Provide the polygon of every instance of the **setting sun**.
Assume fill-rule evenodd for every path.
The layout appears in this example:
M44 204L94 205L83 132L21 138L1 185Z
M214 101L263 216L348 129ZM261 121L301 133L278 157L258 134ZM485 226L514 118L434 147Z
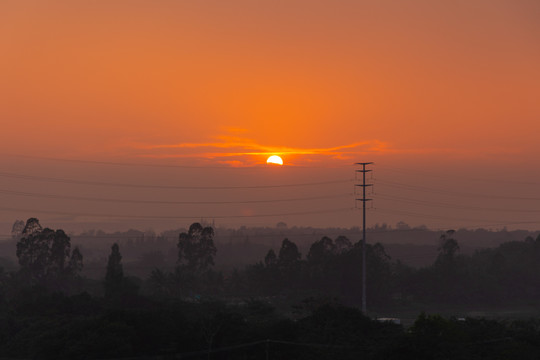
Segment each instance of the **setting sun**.
M276 155L273 155L269 157L266 162L268 163L266 164L272 164L283 165L283 161L282 158Z

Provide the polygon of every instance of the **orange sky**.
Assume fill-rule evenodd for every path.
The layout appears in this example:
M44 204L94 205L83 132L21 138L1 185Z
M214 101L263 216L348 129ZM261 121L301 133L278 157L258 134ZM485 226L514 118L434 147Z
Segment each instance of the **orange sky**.
M314 166L328 169L361 160L400 166L413 163L419 169L436 169L458 163L467 168L492 170L505 161L524 174L540 156L537 135L540 131L540 7L538 0L386 1L343 0L223 1L41 1L9 0L0 2L0 88L0 153L88 160L212 166L239 166L263 164L267 153L282 153L287 165Z

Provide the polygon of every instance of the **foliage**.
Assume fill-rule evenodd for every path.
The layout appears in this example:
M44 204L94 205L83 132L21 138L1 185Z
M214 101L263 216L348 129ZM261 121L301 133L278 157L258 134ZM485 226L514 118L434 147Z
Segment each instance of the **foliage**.
M178 250L178 262L179 266L186 270L193 272L201 272L214 265L214 257L217 251L213 241L214 231L212 227L204 227L198 223L193 223L190 227L187 233L181 233L177 244Z
M112 297L120 292L125 280L124 278L123 269L121 261L122 257L120 253L119 247L117 243L114 243L111 248L111 254L109 255L106 272L104 285L105 289L105 297Z
M12 228L11 233L12 237L17 239L20 238L25 227L25 222L22 220L16 220L12 226Z
M62 359L154 356L174 358L176 354L200 351L202 357L237 359L263 358L268 348L270 358L283 359L355 359L361 357L368 359L510 359L536 359L540 357L540 320L498 321L478 318L456 319L433 314L421 314L410 328L371 320L359 311L362 251L359 243L353 244L345 237L323 237L313 243L304 260L294 241L284 239L278 252L270 249L260 262L224 274L211 269L216 249L213 243L213 230L196 223L180 234L178 244L178 267L173 273L157 268L152 269L146 282L147 297L137 294L137 281L125 275L119 244L112 244L104 281L105 298L84 293L72 297L64 289L62 279L75 279L82 269L82 255L77 248L71 250L69 237L61 230L42 229L37 219L29 219L17 244L17 253L21 267L19 272L8 273L0 269L0 357ZM440 238L439 254L434 263L419 270L391 260L382 244L366 244L368 309L380 308L412 301L433 304L499 304L540 298L540 237L505 243L496 248L480 250L469 256L459 254L459 245L452 232L444 232ZM234 350L212 353L208 351L227 346ZM244 348L239 345L253 342L259 344ZM291 311L290 304L302 303ZM87 290L92 285L82 280ZM271 338L274 342L258 343ZM216 299L227 299L230 305ZM356 305L349 308L341 303ZM154 259L163 257L156 253Z
M295 267L298 263L301 258L301 255L296 244L294 242L290 241L286 238L285 238L282 243L279 253L278 260L278 266L285 269Z
M45 286L55 290L65 290L71 280L77 278L81 271L83 266L83 257L78 248L71 251L71 246L70 239L63 230L54 230L47 228L43 229L36 218L29 218L23 230L21 239L17 243L17 249L16 254L18 258L20 267L20 273L26 280L29 284Z
M455 233L452 229L447 231L441 235L440 240L439 254L436 261L437 265L447 266L451 266L451 265L455 259L455 257L459 250L459 246L456 240L451 236Z
M139 289L139 280L134 277L128 277L124 276L122 261L122 256L118 244L114 243L111 248L111 254L109 255L105 278L103 284L105 292L105 297L115 302L124 303L128 302L137 297Z
M272 249L270 249L265 257L264 262L265 266L268 267L276 266L277 264L277 257L275 253Z

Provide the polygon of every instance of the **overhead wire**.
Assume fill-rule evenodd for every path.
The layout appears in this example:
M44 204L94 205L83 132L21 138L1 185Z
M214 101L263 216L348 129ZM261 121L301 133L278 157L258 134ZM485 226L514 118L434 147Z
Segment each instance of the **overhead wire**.
M379 184L384 184L382 185L398 188L414 191L433 193L456 196L479 198L497 199L514 200L529 200L540 201L540 197L530 197L506 196L490 194L483 194L464 192L456 191L445 189L440 189L429 187L413 185L406 184L393 181L388 181L377 178L374 180Z
M193 219L208 218L217 219L240 218L280 217L287 216L317 214L339 212L349 211L353 208L348 208L330 209L314 211L305 211L284 213L264 214L240 215L216 215L194 216L182 216L160 215L127 215L117 214L95 213L89 213L69 212L45 210L27 209L0 206L0 210L17 212L40 213L86 217L109 218L143 219Z
M454 174L444 174L436 173L424 170L397 167L393 166L388 166L384 165L386 166L379 168L384 171L382 172L386 171L402 173L426 176L430 177L446 179L452 178L457 180L464 181L482 182L499 183L509 184L526 185L540 185L540 182L536 181L509 180L493 178L493 177L488 178L476 177L464 176L461 174L458 176Z
M284 231L281 233L260 234L262 233L252 234L249 230L244 233L239 230L229 230L241 232L236 234L227 234L225 235L241 238L245 237L262 238L269 237L292 236L335 236L335 237L339 236L356 235L361 236L361 229L355 230L344 228L337 231L331 228L313 228L313 231L307 232ZM399 229L377 230L369 227L366 231L370 234L395 233L414 232L431 232L429 231L437 232L433 230L421 228ZM79 237L98 237L102 236L108 238L127 238L134 237L134 235L127 234L123 235L115 235L115 233L106 233L102 235L95 235L82 233L73 235ZM148 236L141 232L140 236L158 239L161 235L155 233L154 236ZM9 238L13 235L5 234L0 234L0 237ZM258 228L249 228L253 230Z
M410 199L411 198L392 196L377 194L372 196L375 198L378 198L401 202L414 204L428 206L442 207L446 208L463 209L470 210L487 211L510 212L533 213L540 213L540 210L517 209L499 208L478 207L474 206L459 205L455 204L440 202L436 202L424 200Z
M532 196L516 196L493 194L485 194L474 192L455 191L455 190L407 184L402 182L384 180L377 177L374 182L384 188L389 187L409 191L445 195L445 196L473 198L481 199L502 200L524 200L529 202L534 201L540 201L540 197ZM393 202L417 205L429 208L441 208L476 211L487 212L496 212L510 214L522 214L526 213L535 214L540 213L540 209L524 209L492 207L465 205L438 201L414 199L403 196L397 196L389 195L387 191L382 193L376 193L371 196L375 199L388 200ZM387 214L411 216L412 217L428 219L439 219L447 221L455 221L463 223L476 222L476 223L483 222L482 226L498 226L534 224L539 224L540 221L505 221L495 220L491 222L470 217L464 218L450 217L445 215L441 216L432 213L428 214L394 209L386 209L378 207L375 211L380 211Z
M168 164L146 163L117 162L113 161L88 160L80 159L73 159L52 157L29 155L7 153L3 153L2 156L6 156L39 160L43 160L61 162L65 162L87 164L103 165L124 166L135 166L146 167L167 168L209 168L209 166L201 166L181 164ZM233 167L227 166L214 166L210 168L220 168L227 169Z
M104 165L112 166L135 167L171 168L176 169L180 168L189 169L211 169L234 170L241 170L258 169L264 167L265 164L238 166L216 165L191 165L179 163L175 164L152 163L144 162L107 161L101 160L94 160L76 159L52 157L7 153L0 153L0 155L5 156L20 158L61 162L65 162L85 164ZM335 166L319 166L289 165L285 165L284 168L289 169L324 168L340 168L352 166L354 164L345 164L347 165ZM269 156L272 153L268 153Z
M409 211L393 210L381 208L377 208L376 211L390 214L399 215L404 215L414 217L427 218L432 219L449 220L467 222L479 222L484 220L475 219L471 218L463 218L443 216L413 212ZM529 222L505 222L508 223L519 223L523 224L528 223L540 223L540 221L533 221ZM500 221L494 221L494 224L505 223Z
M90 181L50 177L29 175L4 172L0 172L0 177L3 177L19 179L35 181L42 181L59 183L103 186L118 187L164 189L202 190L223 190L246 189L265 189L276 188L299 187L324 185L349 183L352 180L340 180L313 182L301 183L296 183L269 185L228 186L195 186L173 185L154 185L144 184L122 183L112 182Z
M82 180L59 177L54 177L16 173L1 171L0 177L41 182L48 182L80 185L148 189L210 190L264 189L281 188L314 187L335 184L343 184L351 182L351 180L335 180L312 182L289 183L285 184L214 186L192 185L170 185L140 184L120 182ZM231 200L199 200L195 201L185 200L158 200L128 199L63 195L11 190L12 189L0 189L0 194L36 198L60 199L112 203L137 203L144 204L193 205L245 204L265 204L334 199L351 195L346 193L312 196L263 199ZM141 219L198 219L202 216L181 216L133 215L56 211L11 207L0 207L2 211L31 212L75 216ZM348 207L338 209L331 209L273 213L267 214L237 215L232 214L204 215L204 218L224 219L239 218L256 218L289 216L328 213L339 211L350 210Z
M477 223L475 225L469 225L469 227L473 227L480 228L486 226L502 226L513 225L536 224L540 224L540 220L526 221L505 221L495 220L492 222L485 222L481 224L477 224L485 220L474 219L470 218L456 218L444 216L440 216L429 214L418 213L406 211L383 209L378 208L374 211L397 215L405 215L415 217L437 219L445 220L464 221L466 222L473 221ZM444 228L450 229L455 228L460 228L460 226L444 226Z
M268 234L262 233L253 233L248 230L245 232L229 229L240 233L226 234L224 236L242 239L248 237L255 240L259 238L287 237L326 236L334 237L341 236L361 236L361 229L353 230L350 228L344 228L337 231L332 228L315 228L311 232L291 232L285 231L278 233L272 233ZM434 229L427 227L415 227L404 229L392 228L383 230L374 228L366 228L368 234L422 233L438 233L445 230ZM141 236L144 238L157 239L163 236L167 239L167 235L158 234L150 235L143 233L135 235L133 234L118 234L116 233L90 234L83 233L77 234L73 234L70 236L83 237L96 237L125 239L134 238ZM499 226L529 223L540 223L540 221L519 221L517 222L488 223L469 225L469 227L478 228L485 226L501 225ZM458 231L474 231L463 227L449 226L446 223L446 226L438 225L441 229L455 229ZM0 238L12 238L14 235L6 234L0 234ZM523 230L535 235L538 231L533 231ZM255 231L258 228L248 228ZM182 229L173 229L177 231Z
M33 181L63 183L82 185L158 189L210 190L261 189L299 187L349 183L353 180L336 180L316 182L238 186L197 186L175 185L138 184L130 183L80 180L56 177L50 177L7 172L0 172L0 177L20 179ZM168 204L199 204L203 205L272 203L302 201L331 199L348 196L349 194L324 195L320 196L274 199L193 201L120 199L115 198L73 196L19 191L4 189L0 189L0 194L19 196L115 203ZM414 185L375 178L375 183L406 190L441 194L446 195L481 198L539 201L540 197L526 197L480 194ZM381 194L377 194L373 197L397 202L413 204L429 207L440 207L469 210L526 213L539 213L540 210L491 208L453 204L449 203L414 199L404 197ZM118 218L160 219L169 218L177 219L182 218L193 219L201 216L156 216L110 215L90 213L70 213L57 211L56 214L80 216L102 217L107 216ZM452 218L430 214L425 214L395 210L379 209L383 212L424 218L463 221L479 221L468 218ZM311 211L301 211L292 213L249 215L235 215L203 216L207 218L234 218L269 217L319 213ZM5 210L22 211L34 211L25 209L9 208L0 208ZM538 222L517 222L521 224L529 224ZM496 221L496 224L504 224L505 222Z
M343 193L335 195L290 198L263 200L241 200L219 201L178 201L156 200L138 200L111 198L91 197L73 196L25 192L2 189L0 189L0 194L30 197L35 197L57 199L77 200L98 202L121 203L161 204L181 205L192 204L210 205L227 204L243 204L266 203L271 203L290 202L342 198L346 196L351 196L351 193Z

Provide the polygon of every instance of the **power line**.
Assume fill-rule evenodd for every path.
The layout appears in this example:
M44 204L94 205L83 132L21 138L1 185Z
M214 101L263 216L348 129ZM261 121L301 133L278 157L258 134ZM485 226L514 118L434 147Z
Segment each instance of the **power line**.
M210 168L213 169L251 169L261 167L259 166L251 166L239 167L225 166L197 165L175 164L140 163L128 162L91 160L50 157L30 155L16 154L3 153L2 156L7 156L21 158L40 160L85 164L106 165L128 167L142 167L165 168L173 168L206 169Z
M235 186L189 186L167 185L149 185L126 183L89 181L59 178L29 175L3 172L0 172L0 177L3 177L19 179L35 181L42 181L60 183L86 185L118 187L141 188L164 189L200 190L223 190L246 189L264 189L275 188L298 187L348 183L351 181L349 180L342 180L326 181L306 183L293 183L289 184L267 185Z
M248 237L253 240L260 238L271 238L284 236L291 238L295 237L318 236L337 236L358 235L362 230L355 231L345 228L340 231L329 229L320 228L315 232L289 232L265 234L246 233L217 235L217 241L226 240L221 236L228 236L227 239L231 237L242 239ZM69 234L73 237L92 238L113 238L124 239L135 238L139 236L150 239L157 239L161 237L168 238L163 233L176 230L183 231L187 229L173 229L150 235L146 235L143 231L141 234L133 235L128 234L122 235L117 235L114 233L105 233L101 235L79 233L81 234ZM425 233L436 233L440 231L439 229L428 228L426 224L426 228L419 227L406 229L398 229L376 230L373 228L368 228L367 231L370 234L385 234L416 233L420 232ZM540 221L529 221L527 222L514 222L496 223L469 225L471 227L479 227L493 225L510 225L526 223L540 223ZM0 238L10 238L14 235L6 234L0 234ZM449 229L458 227L452 226L439 226L442 228ZM259 229L256 227L249 227L247 231ZM535 233L537 231L528 231L526 232ZM232 232L233 229L226 229Z
M285 213L265 214L243 215L218 215L196 216L175 216L165 215L161 216L155 215L129 215L107 214L68 212L44 210L26 209L7 207L0 207L0 210L31 213L39 213L74 216L82 216L104 218L117 218L140 219L190 219L211 218L216 219L239 218L250 218L273 217L316 214L350 211L353 209L349 208L332 209L316 211L294 212Z
M425 206L429 206L449 208L473 210L484 211L512 212L521 213L540 213L540 210L515 209L495 208L479 207L453 204L441 202L437 202L422 200L412 199L404 197L400 197L384 195L376 194L375 197L378 198L396 201L398 202L409 203Z
M246 170L263 168L265 164L242 166L237 167L221 165L198 165L176 164L139 163L132 162L110 161L75 159L29 155L6 153L1 153L0 155L5 156L48 161L64 162L86 164L132 167L174 168L193 169L210 169L233 170ZM352 166L349 164L345 165L337 166L309 166L289 165L285 165L284 168L289 169L324 168L342 168Z
M88 197L61 195L14 191L10 190L0 189L0 194L31 197L35 197L55 199L77 200L98 202L121 203L161 204L182 205L191 204L197 204L206 205L210 204L214 205L221 204L241 204L264 203L292 202L297 201L303 201L340 198L350 196L349 192L336 195L320 196L296 198L277 199L267 200L242 200L220 201L182 201L148 200L137 200L110 198Z
M427 176L437 178L447 179L452 178L462 180L478 182L503 183L509 184L526 185L540 185L540 182L529 181L509 180L495 179L491 177L490 178L470 177L466 177L461 175L457 176L453 174L443 174L422 170L414 170L397 167L393 167L383 166L385 167L380 169L383 170L394 172L414 174L422 174L423 176Z
M105 161L94 160L72 159L52 157L29 155L15 154L3 153L2 156L6 156L39 160L43 160L61 162L65 162L87 164L105 165L124 166L156 167L161 168L207 168L210 166L196 166L181 164L162 164L140 163L121 162ZM233 167L219 166L215 166L212 168L219 168L228 169Z
M467 197L480 198L496 199L515 200L527 200L540 201L540 197L520 197L512 196L490 195L480 194L476 193L462 192L444 189L438 189L429 187L410 185L402 183L377 179L376 178L377 184L381 184L392 187L415 191L440 194L447 195Z
M427 214L423 214L414 212L394 210L383 209L377 208L376 211L385 213L389 214L400 215L404 215L414 217L428 218L435 219L449 220L460 221L464 221L468 222L470 221L481 222L485 220L466 218L456 218L444 216L431 215ZM498 225L501 226L511 225L530 224L540 224L540 220L534 221L518 221L512 222L495 220L492 222L485 222L479 225L468 225L471 227L494 226ZM456 228L456 226L447 226L443 228Z
M377 208L376 211L390 214L403 215L415 217L419 217L433 219L451 220L460 221L479 221L474 219L468 218L457 218L444 216L440 216L431 214L425 214L407 211L393 210Z
M250 230L257 230L257 227L249 227L246 233L229 234L225 233L223 236L227 235L239 238L252 237L253 239L284 236L288 237L325 236L357 235L362 231L344 228L339 231L334 230L331 228L317 228L316 230L309 232L288 232L265 234L261 234L249 233ZM439 230L432 230L425 228L395 229L381 230L375 230L372 228L368 228L367 232L371 234L394 233L419 232L436 232ZM73 234L69 236L77 237L116 238L123 239L132 238L138 235L115 235L115 233L105 233L102 235L93 235L80 233L82 234ZM141 232L140 236L157 239L163 235L157 234L152 236L148 236ZM10 238L13 236L9 234L0 234L0 238ZM180 229L172 229L161 232L164 233L169 231L182 230ZM238 231L233 229L226 229L226 231ZM220 235L217 236L219 239Z
M330 232L321 230L319 233L290 233L258 234L249 233L235 234L224 234L229 236L226 238L216 235L216 242L222 245L227 245L224 241L228 241L230 238L245 239L246 236L253 240L261 238L272 238L287 237L291 239L296 237L317 236L337 236L358 235L359 232ZM160 234L150 235L141 234L133 235L128 234L118 235L114 233L106 233L99 235L93 234L69 234L69 236L75 239L93 239L136 239L140 238L157 240L161 238L166 241L170 241L171 237L163 234L163 233L176 230L185 231L185 229L174 229L165 231ZM379 230L367 229L368 234L391 234L414 233L437 233L441 231L440 229L457 229L457 231L476 231L452 226L439 226L439 229L429 228L390 229L386 230ZM493 223L469 225L469 228L481 228L485 226L501 226L525 224L540 224L540 221L522 221L518 222ZM13 234L0 234L0 238L9 239L13 238ZM522 230L535 235L539 231ZM171 239L176 240L176 235ZM253 244L266 245L260 243ZM232 244L237 246L237 243ZM429 245L427 244L419 244L422 245Z

